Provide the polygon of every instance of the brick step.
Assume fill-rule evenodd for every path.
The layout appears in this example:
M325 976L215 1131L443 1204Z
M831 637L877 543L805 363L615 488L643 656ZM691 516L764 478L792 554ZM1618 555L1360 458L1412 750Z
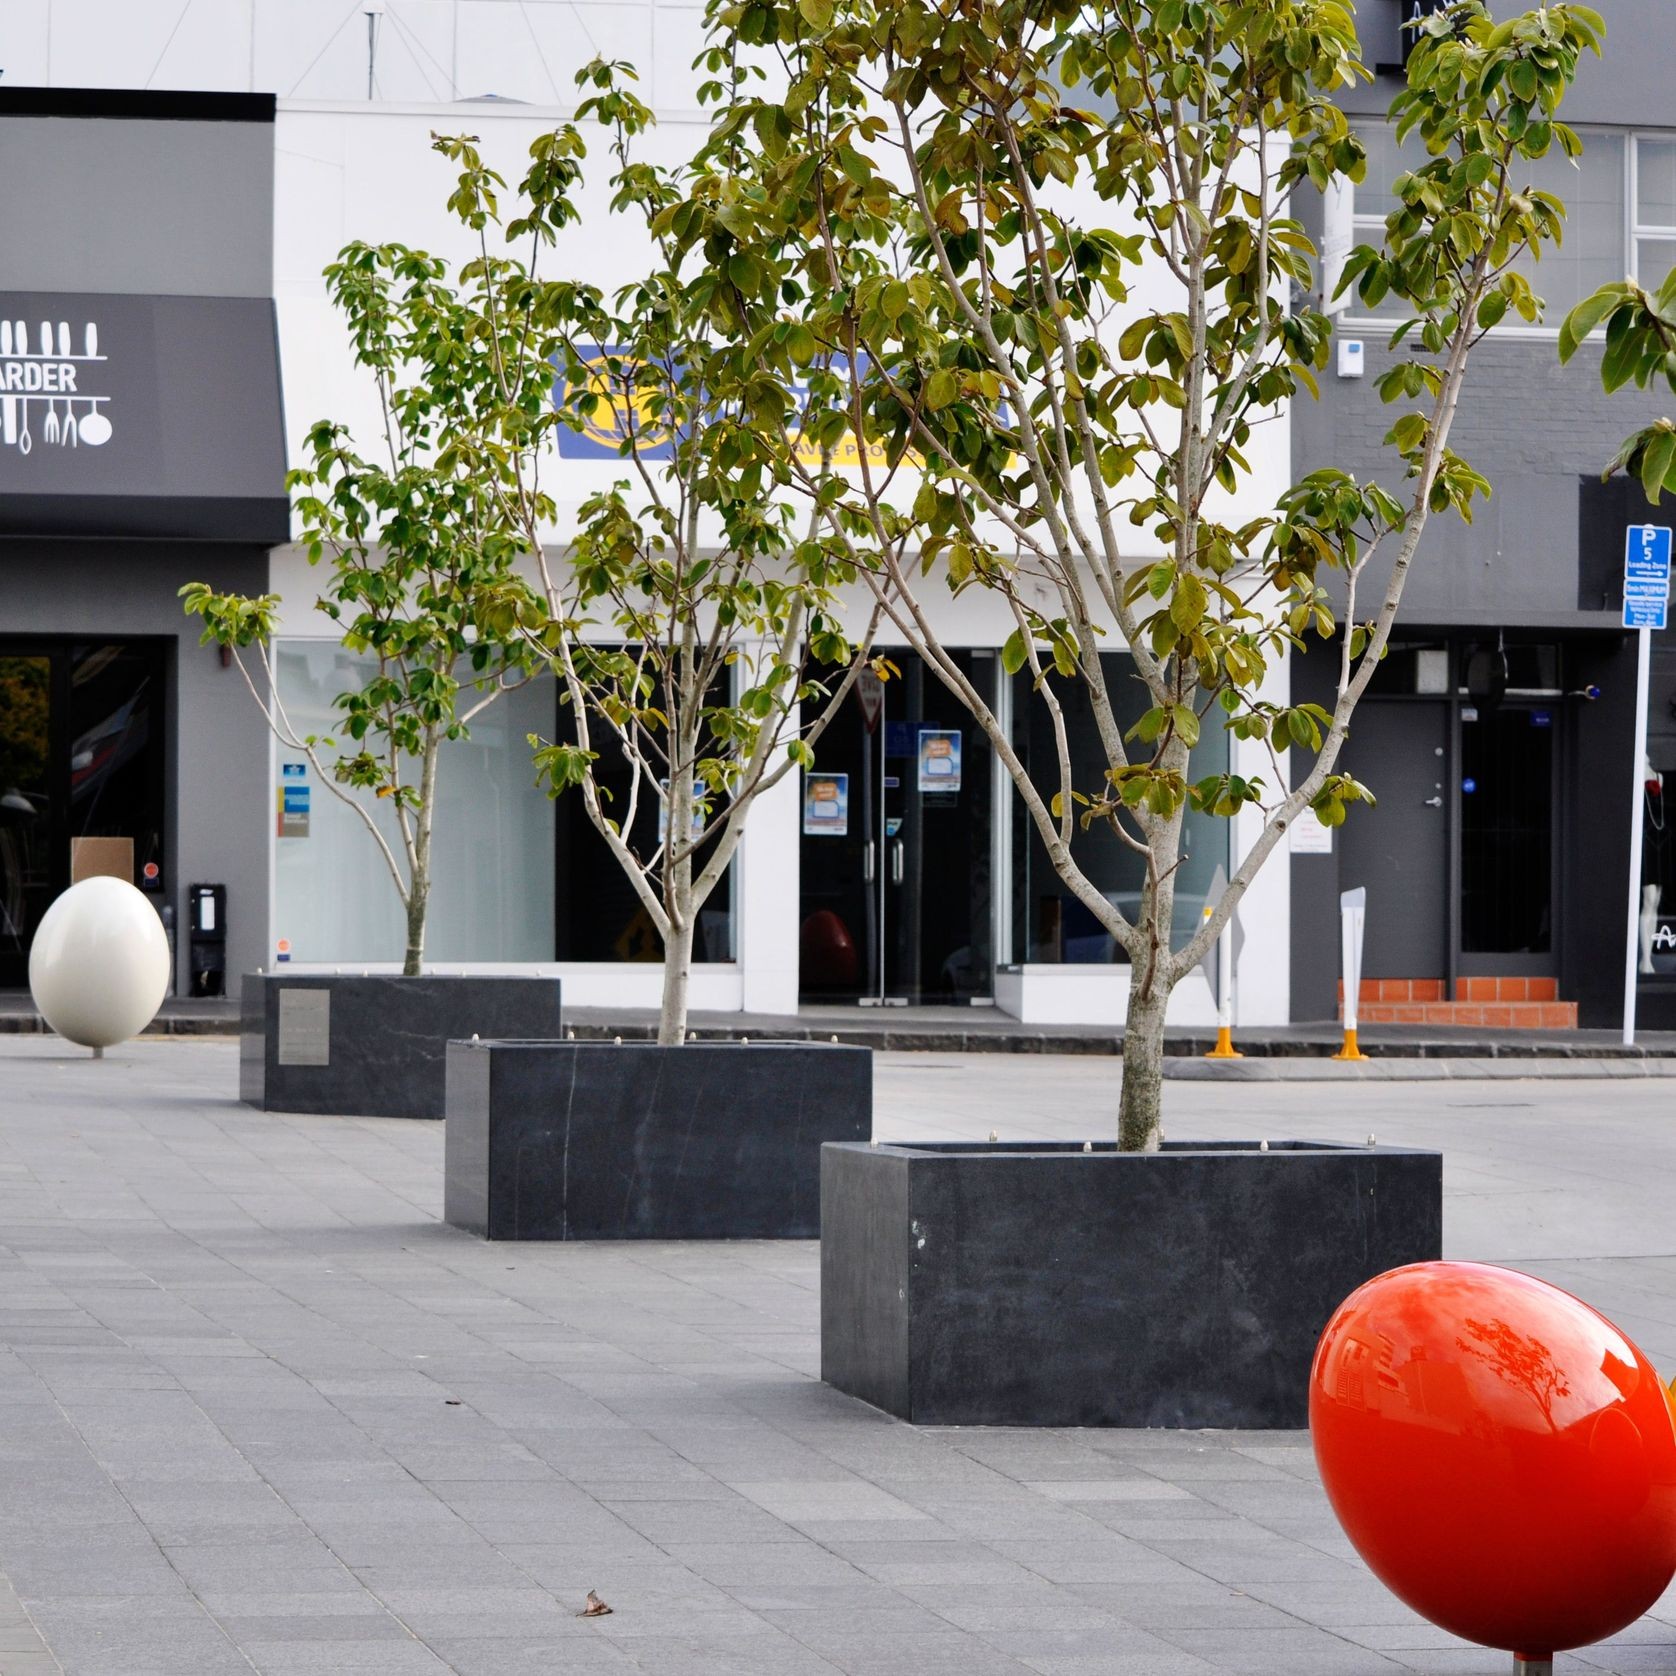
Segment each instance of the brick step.
M1497 1003L1553 1002L1559 1000L1555 978L1509 977L1465 977L1457 980L1454 1002ZM1359 998L1363 1010L1371 1003L1443 1003L1449 1000L1445 979L1365 978L1360 983ZM1340 980L1337 991L1340 1002L1343 998L1343 984Z
M1360 1024L1393 1024L1459 1026L1499 1029L1574 1029L1578 1028L1577 1003L1550 1001L1407 1001L1363 1001L1358 1008Z

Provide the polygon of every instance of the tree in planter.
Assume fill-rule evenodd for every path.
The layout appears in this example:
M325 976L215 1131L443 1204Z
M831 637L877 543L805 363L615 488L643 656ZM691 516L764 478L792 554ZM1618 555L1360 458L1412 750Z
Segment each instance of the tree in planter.
M812 766L814 743L864 665L871 629L854 640L838 625L835 592L855 575L848 555L797 533L774 469L773 448L747 411L755 381L743 382L720 292L751 273L717 274L678 245L668 229L688 190L683 175L637 160L633 144L653 119L627 86L632 69L596 62L579 72L578 122L596 122L610 138L614 210L645 233L646 272L611 298L590 283L540 277L535 257L571 219L583 139L574 125L536 141L511 220L498 207L505 182L466 139L437 142L461 167L451 204L480 239L470 302L502 350L500 407L486 409L468 451L487 464L501 526L533 558L539 588L510 575L485 593L479 615L494 642L516 640L555 670L573 737L533 741L538 775L555 795L579 795L589 821L622 870L664 948L659 1043L684 1041L697 918L726 874L757 800L797 769ZM562 553L544 547L556 511L539 478L543 451L564 431L614 438L629 476L587 498ZM532 242L528 259L501 252L493 234ZM527 393L557 368L552 403ZM737 139L719 153L744 168Z
M496 348L447 284L442 261L402 246L355 243L325 272L331 297L349 322L357 360L375 377L383 421L384 459L373 461L359 453L346 427L323 420L308 435L309 463L288 475L311 564L329 556L332 578L317 607L342 629L342 644L370 665L366 681L336 697L344 739L298 732L280 699L271 652L280 598L224 594L199 581L181 589L186 611L204 618L202 641L228 647L276 739L307 758L323 784L353 811L379 849L401 901L406 927L403 975L421 974L432 880L431 855L442 745L466 736L469 723L508 688L527 678L529 659L521 642L498 643L479 631L479 599L508 575L520 551L498 524L477 462L454 438L473 429L475 411L502 386L489 372ZM365 795L391 808L397 838L391 842Z
M731 277L748 256L756 282L730 288L740 383L759 382L751 412L773 414L772 386L788 377L788 319L830 357L802 434L862 433L884 456L849 475L809 465L782 425L777 463L820 512L820 540L858 566L894 626L969 710L1006 768L1059 877L1131 960L1119 1145L1141 1151L1158 1145L1165 1008L1173 986L1203 958L1264 863L1306 808L1333 826L1371 792L1336 767L1354 711L1383 652L1430 514L1470 508L1490 487L1448 444L1472 348L1503 316L1536 319L1542 305L1513 263L1559 240L1564 206L1522 182L1524 160L1580 142L1555 116L1582 50L1600 50L1601 18L1581 5L1553 5L1498 24L1477 0L1461 0L1421 24L1393 121L1425 142L1426 161L1399 179L1383 245L1353 251L1340 279L1370 305L1395 296L1412 311L1379 389L1388 402L1411 402L1387 438L1406 481L1399 493L1330 468L1310 473L1259 514L1236 519L1217 498L1249 479L1252 430L1326 365L1331 323L1309 300L1312 249L1286 194L1363 173L1363 153L1331 96L1363 75L1348 8L1334 0L942 0L711 0L712 66L736 96L676 234ZM942 645L923 600L932 575L954 590L991 589L1013 613L1005 668L1028 672L1057 744L1052 769L1033 774L994 709ZM1198 928L1177 944L1171 933L1185 812L1256 813L1262 828ZM1286 653L1337 637L1334 704L1281 705L1264 695L1264 680ZM1144 868L1138 910L1127 915L1092 882L1081 858L1091 826L1113 832ZM1193 770L1208 728L1267 743L1272 778ZM1075 775L1061 694L1081 689L1105 760L1094 784ZM1132 653L1144 698L1132 726L1096 655L1113 628ZM730 35L772 52L785 68L784 92L745 98ZM729 125L757 137L748 179L729 171ZM1170 295L1156 307L1130 296L1141 268Z

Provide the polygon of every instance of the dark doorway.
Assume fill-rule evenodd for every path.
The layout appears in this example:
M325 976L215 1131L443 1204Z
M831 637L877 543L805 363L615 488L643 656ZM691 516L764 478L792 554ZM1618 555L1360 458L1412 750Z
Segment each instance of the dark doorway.
M853 689L816 744L816 767L804 775L801 852L801 993L810 998L873 1002L967 1003L993 995L992 896L993 758L964 708L916 656L888 653L899 672L882 683ZM993 652L954 652L955 661L983 695L993 700L997 662Z
M1553 971L1553 823L1557 711L1553 706L1503 705L1463 709L1461 735L1461 962L1463 973L1523 971L1522 958L1543 974Z
M163 901L168 886L165 835L167 645L161 642L25 641L0 638L0 988L26 985L28 948L45 909L69 885L73 841L81 837L121 838L132 842L134 881Z
M1417 700L1365 700L1356 710L1340 766L1375 794L1377 806L1352 805L1340 833L1340 890L1367 887L1363 977L1443 980L1447 977L1449 805L1448 784L1449 703Z

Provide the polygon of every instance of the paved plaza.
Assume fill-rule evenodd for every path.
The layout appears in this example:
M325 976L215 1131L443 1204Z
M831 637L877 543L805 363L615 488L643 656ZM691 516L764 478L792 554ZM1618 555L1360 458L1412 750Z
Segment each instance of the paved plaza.
M818 1383L817 1250L813 1244L490 1246L441 1225L441 1125L260 1114L235 1103L236 1045L184 1038L133 1042L98 1063L50 1038L0 1040L0 1676L441 1676L1187 1676L1192 1673L1504 1672L1506 1656L1465 1645L1417 1620L1364 1571L1326 1509L1304 1434L914 1430ZM1444 1147L1447 1255L1511 1262L1578 1292L1613 1315L1667 1373L1676 1371L1676 1082L1553 1080L1171 1084L1166 1129L1173 1138L1336 1137ZM1078 1137L1110 1131L1116 1062L1090 1057L897 1055L877 1061L880 1138ZM1622 1638L1559 1661L1571 1671L1676 1672L1676 1592ZM614 1610L578 1617L591 1588Z

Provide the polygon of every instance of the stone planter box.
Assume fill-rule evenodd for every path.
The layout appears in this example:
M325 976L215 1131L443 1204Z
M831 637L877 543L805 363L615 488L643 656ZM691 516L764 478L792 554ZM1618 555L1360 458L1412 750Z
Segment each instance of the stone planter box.
M643 1043L486 1041L449 1043L444 1218L455 1226L494 1240L815 1238L820 1232L822 1142L867 1142L872 1124L872 1053L863 1048L801 1043L692 1043L676 1048Z
M1307 1380L1315 1344L1333 1309L1357 1286L1387 1268L1441 1256L1441 1154L1390 1147L1169 1143L1156 1155L1122 1155L1109 1145L1006 1144L830 1145L823 1150L821 1281L822 1379L912 1423L953 1425L1298 1428L1307 1425Z
M245 975L241 996L240 1098L259 1108L284 1112L442 1119L445 1106L445 1048L449 1037L520 1035L535 1038L560 1035L560 983L557 978L461 975L387 976L275 974Z

